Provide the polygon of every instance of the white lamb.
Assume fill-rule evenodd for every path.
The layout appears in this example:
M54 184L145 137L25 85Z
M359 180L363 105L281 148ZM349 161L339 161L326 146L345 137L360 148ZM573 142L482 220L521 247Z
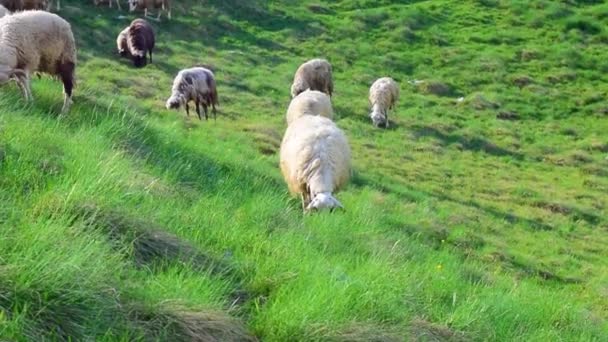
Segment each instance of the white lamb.
M72 92L74 84L74 73L76 65L76 47L74 37L69 23L57 15L43 11L24 11L0 18L0 84L4 84L13 78L21 90L26 100L32 101L30 82L31 73L45 73L59 78L63 82L64 90L64 101L62 113L68 112L71 104Z
M341 189L349 180L351 173L351 151L345 135L330 119L316 115L304 115L291 123L288 127L283 138L280 151L280 168L290 191L294 194L300 194L304 211L326 209L343 208L342 204L332 195Z
M391 77L383 77L375 81L372 85L369 92L369 102L372 108L370 116L375 127L379 127L383 124L387 129L389 125L388 112L389 109L393 109L399 97L399 86Z
M303 115L318 115L333 119L333 111L330 97L319 91L308 89L295 97L291 101L286 114L287 125Z
M297 70L294 76L294 79L291 88L291 94L292 98L296 96L307 89L316 90L323 92L332 97L333 89L332 68L330 63L324 59L312 59L302 64Z
M11 13L11 11L10 11L5 7L1 5L0 6L0 18L5 17L3 16L10 15Z
M211 106L214 118L216 118L216 107L219 103L215 78L213 72L203 67L195 67L193 68L181 70L175 78L173 84L171 97L166 101L166 109L177 109L180 107L185 107L188 116L189 114L189 102L194 100L196 107L196 111L200 120L202 120L199 105L203 105L206 121L208 118L208 106Z

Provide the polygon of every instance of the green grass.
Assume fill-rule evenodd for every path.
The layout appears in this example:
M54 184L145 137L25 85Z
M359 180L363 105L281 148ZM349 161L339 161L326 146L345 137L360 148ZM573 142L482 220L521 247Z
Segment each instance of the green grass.
M332 1L229 1L175 3L174 20L156 23L158 47L153 64L140 70L114 55L114 37L135 16L70 0L60 14L72 23L79 47L78 84L71 114L58 120L62 86L51 78L33 79L34 104L25 104L13 83L0 91L0 340L245 340L390 341L408 340L599 341L608 339L608 106L606 99L608 88L608 5L598 1ZM303 216L298 199L290 198L277 166L292 75L299 64L313 57L327 57L334 67L336 123L346 132L353 150L354 176L348 188L337 195L347 211ZM163 108L177 70L197 64L211 65L216 70L221 106L217 121L204 122ZM368 113L367 92L373 80L388 74L400 82L402 95L388 130L373 129ZM417 87L409 81L426 80Z

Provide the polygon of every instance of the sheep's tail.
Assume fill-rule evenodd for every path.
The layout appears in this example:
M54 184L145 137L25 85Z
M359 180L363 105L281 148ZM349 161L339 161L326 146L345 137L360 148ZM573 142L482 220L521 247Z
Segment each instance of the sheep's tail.
M319 210L328 209L333 210L337 208L344 209L343 205L334 197L332 193L328 192L323 192L325 193L320 193L316 194L306 208L307 211L315 210Z

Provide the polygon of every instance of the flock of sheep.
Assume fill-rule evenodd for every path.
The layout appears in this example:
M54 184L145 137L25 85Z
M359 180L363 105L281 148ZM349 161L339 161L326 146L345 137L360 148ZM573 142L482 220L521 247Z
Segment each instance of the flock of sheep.
M287 128L280 147L280 168L290 191L301 196L303 209L306 211L344 207L334 196L349 180L351 173L351 152L346 136L333 121L333 112L331 98L334 89L331 64L323 59L313 59L301 65L296 71L291 88L292 99L286 113ZM49 0L0 0L0 86L14 79L27 101L33 101L30 84L31 73L46 73L61 80L64 88L63 115L69 111L72 100L76 62L76 43L69 23L57 15L47 12L50 7ZM202 120L201 107L207 120L209 106L215 119L219 103L215 76L211 70L201 67L182 69L174 79L171 95L166 102L166 109L184 108L189 116L189 103L194 102L198 117ZM151 61L156 38L152 28L144 19L136 19L117 36L117 49L121 56L129 57L136 67L142 67ZM389 127L388 111L393 108L399 96L399 85L387 76L375 81L369 90L370 116L375 127ZM132 10L139 8L160 8L170 13L168 0L128 0ZM95 5L105 1L94 0ZM113 0L106 0L111 5Z

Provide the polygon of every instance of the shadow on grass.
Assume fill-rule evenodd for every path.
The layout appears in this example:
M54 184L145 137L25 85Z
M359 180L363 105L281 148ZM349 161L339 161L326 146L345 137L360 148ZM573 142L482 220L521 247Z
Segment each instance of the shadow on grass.
M432 137L441 141L444 145L459 144L463 149L475 152L483 152L493 156L504 157L510 157L521 161L525 157L520 153L511 151L500 147L485 139L476 137L471 137L455 134L445 133L435 127L427 126L414 126L413 128L415 136L418 138L423 137Z
M442 201L455 203L462 206L475 208L484 212L500 220L506 221L511 224L522 224L537 230L549 231L554 230L554 227L541 221L522 217L487 206L485 206L473 201L467 201L436 192L430 192L418 189L407 187L407 192L396 190L396 188L390 186L390 179L383 177L384 182L379 182L372 179L368 176L359 174L353 180L353 185L361 187L367 186L388 194L393 194L401 198L410 202L415 202L428 197L432 197Z

